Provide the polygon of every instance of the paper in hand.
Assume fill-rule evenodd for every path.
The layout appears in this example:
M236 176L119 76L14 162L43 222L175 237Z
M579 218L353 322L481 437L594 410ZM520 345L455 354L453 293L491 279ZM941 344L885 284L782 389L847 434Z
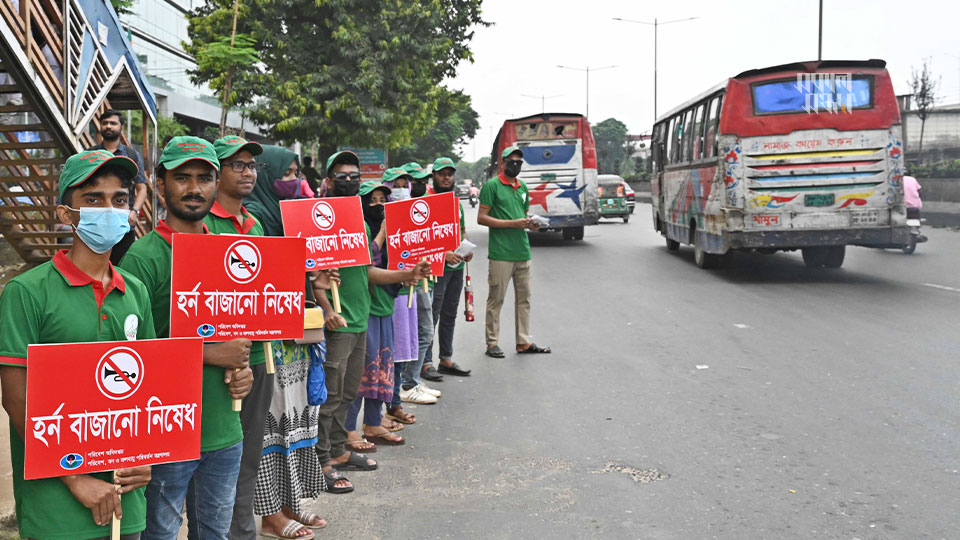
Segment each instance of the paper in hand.
M534 224L541 228L545 227L549 225L549 219L543 216L539 215L534 215L530 217L530 218Z
M454 253L460 257L465 258L473 252L477 246L468 240L464 239Z

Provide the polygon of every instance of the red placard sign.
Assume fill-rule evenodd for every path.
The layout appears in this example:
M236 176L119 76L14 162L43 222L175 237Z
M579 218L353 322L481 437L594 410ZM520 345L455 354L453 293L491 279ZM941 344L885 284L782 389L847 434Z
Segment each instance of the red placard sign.
M225 341L237 338L245 338L256 341L303 338L304 328L304 299L305 277L301 266L305 240L294 238L200 234L174 234L172 241L171 313L170 332L171 337L201 337L208 341Z
M202 340L197 338L112 342L32 345L28 346L24 476L27 480L114 470L124 468L198 459L200 455L202 375Z
M422 258L427 258L431 265L431 274L439 276L443 276L444 260L444 253L458 249L460 242L459 219L459 204L452 192L387 203L385 207L389 269L404 269L416 264Z
M306 251L305 266L306 270L339 268L371 264L368 242L363 217L361 202L359 197L333 197L320 199L285 200L280 202L281 211L285 235L289 237L302 237L306 239Z

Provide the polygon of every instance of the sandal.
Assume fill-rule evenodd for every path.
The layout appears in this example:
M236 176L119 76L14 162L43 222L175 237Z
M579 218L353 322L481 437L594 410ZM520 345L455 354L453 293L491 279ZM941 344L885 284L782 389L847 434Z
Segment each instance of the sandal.
M416 422L416 417L412 414L404 412L401 406L397 406L396 408L388 408L386 412L386 418L393 420L402 424L412 424Z
M376 445L364 438L357 440L349 440L344 444L350 451L372 453L376 453L377 449Z
M303 529L309 530L309 528L296 520L290 519L278 534L271 533L261 530L261 535L270 538L298 540L309 540L315 538L315 535L312 531L307 535L300 536L296 534Z
M385 418L381 421L381 427L386 428L390 433L400 431L404 429L404 424Z
M334 469L322 473L326 482L326 492L333 494L340 494L354 492L354 486L341 486L339 487L335 486L335 482L343 480L349 482L347 478Z
M390 446L397 446L405 444L405 438L389 432L375 435L365 434L365 437L378 444Z
M376 462L370 464L364 454L355 452L348 452L349 456L346 462L338 464L332 464L333 468L339 471L372 471L376 470L378 466Z
M327 524L320 515L310 512L303 512L298 515L297 514L295 519L307 528L316 530L325 528ZM323 525L313 525L318 520L324 521Z
M530 343L526 348L517 350L517 354L549 354L553 351L548 347L540 347L533 343Z
M505 353L500 349L498 345L493 345L486 349L485 353L488 357L497 358L505 358Z

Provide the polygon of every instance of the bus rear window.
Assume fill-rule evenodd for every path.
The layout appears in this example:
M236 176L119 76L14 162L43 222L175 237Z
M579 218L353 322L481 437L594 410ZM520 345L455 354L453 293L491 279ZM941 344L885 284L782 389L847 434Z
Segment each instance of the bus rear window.
M552 122L538 122L518 123L515 127L516 140L570 139L579 138L578 130L576 121L556 121Z
M845 110L872 108L873 77L845 78L841 76L827 78L820 74L814 74L814 79L800 81L793 79L754 84L752 88L754 107L754 114L758 115L809 112L841 112Z

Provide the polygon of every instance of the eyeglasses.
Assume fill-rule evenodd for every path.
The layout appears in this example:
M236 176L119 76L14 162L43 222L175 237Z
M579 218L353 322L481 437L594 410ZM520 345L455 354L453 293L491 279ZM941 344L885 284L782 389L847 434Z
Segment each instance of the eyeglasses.
M252 172L257 172L263 169L265 164L254 162L232 161L229 166L233 172L242 173L246 169Z
M361 175L359 172L345 173L334 173L334 180L345 181L343 180L357 181L361 179Z
M507 160L506 159L505 164L514 165L521 165L523 164L523 160Z
M294 176L299 176L300 172L300 168L287 168L285 172L285 176L296 175Z

